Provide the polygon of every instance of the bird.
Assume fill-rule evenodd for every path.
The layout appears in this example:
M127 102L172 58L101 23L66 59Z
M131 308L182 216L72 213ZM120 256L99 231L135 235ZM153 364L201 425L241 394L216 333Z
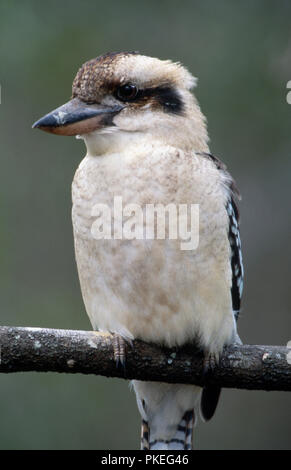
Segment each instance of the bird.
M206 370L218 363L224 346L240 341L237 331L243 285L243 270L239 224L238 203L240 196L234 180L221 160L210 152L206 119L193 92L197 80L181 63L143 55L137 52L110 52L85 62L78 71L73 83L71 100L38 120L32 127L58 135L75 136L84 140L87 152L76 171L72 185L72 218L76 261L82 294L86 310L94 330L109 332L114 335L116 359L124 364L127 345L135 339L171 348L178 348L190 343L198 346L204 352ZM141 450L189 450L193 448L193 430L199 414L204 421L211 419L216 409L220 395L220 387L215 385L196 386L192 385L132 380L142 423ZM169 238L169 227L165 231L165 239L154 236L148 240L144 235L145 222L153 229L155 223L136 218L135 225L143 236L127 237L119 233L112 221L113 205L117 197L129 208L126 219L128 224L133 206L144 209L147 205L166 207L171 204L177 207L195 205L199 208L199 241L195 249L181 249L180 239ZM103 214L101 208L110 208L110 217L102 217L102 229L107 236L97 236L92 228Z

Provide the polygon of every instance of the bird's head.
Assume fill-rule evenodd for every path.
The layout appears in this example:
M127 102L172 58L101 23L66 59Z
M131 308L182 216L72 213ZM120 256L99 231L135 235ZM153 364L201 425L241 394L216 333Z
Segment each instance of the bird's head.
M190 91L195 86L196 80L184 67L177 63L132 53L121 52L105 54L87 62L80 68L74 80L72 90L72 100L48 114L36 122L32 127L56 134L71 136L77 135L85 139L89 152L98 154L113 146L127 145L131 142L145 138L149 141L158 140L162 141L166 144L178 147L206 151L208 139L204 116L201 112L196 100Z

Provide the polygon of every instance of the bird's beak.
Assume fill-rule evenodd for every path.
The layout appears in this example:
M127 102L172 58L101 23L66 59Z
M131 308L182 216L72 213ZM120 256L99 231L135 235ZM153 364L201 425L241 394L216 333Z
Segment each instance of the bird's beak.
M61 135L70 136L86 134L111 124L112 126L112 118L123 109L123 106L104 106L97 104L88 104L77 98L75 98L46 115L34 123L32 127L37 128L52 133Z

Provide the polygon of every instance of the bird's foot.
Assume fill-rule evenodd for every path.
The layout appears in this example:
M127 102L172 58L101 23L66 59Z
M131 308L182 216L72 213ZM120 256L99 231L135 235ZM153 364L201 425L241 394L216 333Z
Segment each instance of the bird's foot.
M212 372L213 369L218 365L219 361L219 355L218 355L214 353L207 353L204 358L203 365L203 375L205 376Z
M118 334L114 333L113 336L113 344L114 358L116 363L116 367L122 366L125 370L126 352L126 342L124 338Z

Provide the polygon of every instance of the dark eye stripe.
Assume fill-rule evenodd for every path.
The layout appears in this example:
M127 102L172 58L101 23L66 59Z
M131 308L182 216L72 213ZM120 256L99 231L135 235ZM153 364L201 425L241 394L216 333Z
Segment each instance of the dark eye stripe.
M136 96L129 101L139 103L143 103L147 101L152 101L163 107L164 111L175 114L182 115L184 111L184 104L182 99L179 93L171 86L159 86L161 87L156 87L141 89L138 90ZM118 93L116 93L117 99L118 97Z
M145 97L153 98L163 107L166 112L177 114L183 114L184 108L184 104L182 99L178 92L172 87L168 86L144 89L143 93Z

